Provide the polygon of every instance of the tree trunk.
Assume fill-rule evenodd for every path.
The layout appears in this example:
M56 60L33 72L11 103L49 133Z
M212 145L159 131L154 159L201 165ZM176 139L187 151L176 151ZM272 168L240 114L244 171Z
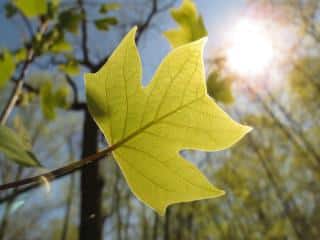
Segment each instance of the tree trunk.
M102 178L99 172L99 162L94 163L84 167L81 172L81 200L80 219L80 223L79 236L80 240L102 240L102 213L101 213L103 182ZM85 115L83 133L82 158L97 152L98 144L98 129L95 123L88 112L86 110Z
M170 240L170 213L171 211L169 206L166 211L164 223L164 227L163 225L164 231L163 240Z
M152 236L152 240L157 240L158 238L158 232L159 218L157 213L154 213L154 217L153 228Z

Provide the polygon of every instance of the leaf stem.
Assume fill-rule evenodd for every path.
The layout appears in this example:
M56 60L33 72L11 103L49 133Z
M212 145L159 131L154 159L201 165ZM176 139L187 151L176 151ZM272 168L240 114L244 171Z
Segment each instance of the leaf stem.
M82 168L87 165L99 160L107 155L114 150L117 146L117 144L115 144L101 151L87 157L81 160L74 162L71 163L64 166L40 175L27 178L12 182L7 183L2 185L0 185L0 191L7 190L7 189L16 188L20 186L27 185L31 185L35 187L35 186L43 184L43 182L49 182L74 172Z

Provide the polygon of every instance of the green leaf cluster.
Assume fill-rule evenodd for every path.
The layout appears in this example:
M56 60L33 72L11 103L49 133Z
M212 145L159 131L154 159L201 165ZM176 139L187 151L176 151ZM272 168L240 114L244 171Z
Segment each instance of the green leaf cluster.
M110 27L115 25L119 22L118 21L115 17L107 17L99 19L98 19L94 21L94 23L97 29L103 31L108 31Z
M28 166L40 166L39 162L34 155L18 136L14 131L7 127L0 125L0 151L4 154L11 160L21 165Z
M67 31L72 33L77 34L79 30L79 26L81 21L83 17L82 14L75 10L71 8L64 11L60 12L58 17L59 27Z
M68 59L67 63L65 64L63 64L59 65L59 69L65 73L66 73L71 76L75 76L79 74L80 72L80 67L77 61L73 59Z
M10 18L14 16L17 12L17 8L10 2L9 2L4 5L5 15L8 18Z
M311 103L318 100L319 92L320 87L313 87L316 86L320 86L319 73L320 75L320 58L315 56L310 57L306 57L299 60L295 65L292 70L289 74L288 78L289 82L289 86L292 91L296 97L300 100L305 101Z
M68 107L68 100L69 90L68 88L63 86L58 88L57 90L54 90L53 86L51 81L47 81L41 85L40 90L40 101L41 109L43 114L46 119L51 120L55 119L56 115L56 109L59 108L64 108Z
M171 10L171 15L176 22L179 26L178 28L166 31L164 35L168 40L173 47L177 47L184 44L197 40L203 37L207 36L207 31L205 26L203 20L202 16L198 14L197 9L195 3L191 0L183 0L182 4L179 8Z
M99 13L103 15L103 17L98 19L94 20L94 24L97 29L101 31L108 31L110 28L111 27L118 24L118 19L115 17L110 16L106 16L110 11L119 10L120 8L120 4L116 3L104 3L100 5Z

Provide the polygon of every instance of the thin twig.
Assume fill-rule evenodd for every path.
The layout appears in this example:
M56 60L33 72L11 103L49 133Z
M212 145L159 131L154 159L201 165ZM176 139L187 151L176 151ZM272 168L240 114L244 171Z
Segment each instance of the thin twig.
M10 216L10 212L15 199L16 198L12 198L11 200L6 203L4 211L2 218L2 220L0 228L0 240L4 239L5 235L6 228L7 228ZM21 177L23 170L23 169L20 165L16 173L15 180L17 180ZM15 194L17 189L14 189L13 192Z
M74 87L76 87L76 86L74 82L70 77L71 76L66 77L67 82L70 84L74 94L74 101L69 105L68 109L74 111L81 111L86 109L86 103L79 100L78 93L78 89ZM28 92L33 93L37 95L40 94L40 89L33 86L25 82L23 84L24 91L25 90ZM12 80L16 85L18 84L18 80L12 79ZM68 79L69 78L71 79Z
M152 7L151 11L147 17L146 21L142 24L138 26L138 30L139 29L136 36L136 41L140 41L139 40L143 33L148 27L151 21L154 16L155 15L156 15L158 7L158 2L157 0L153 0L152 3Z
M138 28L136 36L137 45L142 35L146 30L150 24L150 23L155 15L160 12L158 9L158 0L153 0L152 4L152 8L146 19L142 24L138 25ZM95 72L99 70L105 63L108 60L109 56L109 55L100 60L98 63L92 66L86 65L93 71L91 72ZM163 11L163 8L160 10Z
M74 172L89 164L94 162L104 157L118 147L122 142L113 145L98 153L89 156L79 161L69 164L65 166L49 172L36 176L20 180L20 181L0 185L0 190L6 190L12 188L16 188L20 186L27 185L27 186L21 189L16 190L15 194L6 195L0 199L0 203L7 201L19 195L34 189L39 186L45 181L52 181ZM142 30L140 24L140 29L137 34L138 38L135 40L138 42L141 35L149 24L158 11L157 6L157 0L153 0L152 10L148 16L145 23L142 26ZM86 109L86 104L81 102L74 102L70 107L70 109L75 110L81 110ZM108 56L95 65L90 64L92 70L96 71L102 66L109 56Z
M71 175L70 180L68 193L66 203L66 207L64 219L63 223L61 236L61 240L67 240L68 234L69 224L70 220L71 210L73 200L75 181L75 175ZM69 145L68 143L70 155L70 160L73 161L75 153L74 154L72 139L73 138L69 137Z
M24 22L29 33L31 39L34 35L34 34L31 22L29 20L22 11L19 11L19 15L20 15L23 21Z
M75 82L73 80L68 74L65 74L65 77L67 82L70 86L73 92L73 103L75 104L79 103L79 98L78 89Z
M74 172L82 168L87 165L99 160L104 157L118 146L114 145L113 145L95 154L89 156L79 161L74 162L57 169L54 170L37 176L26 178L21 180L8 183L1 185L0 186L0 191L19 187L19 186L28 185L37 186L57 179Z
M80 9L81 15L82 13L81 28L82 32L81 39L82 50L83 54L83 58L84 62L90 62L89 55L88 41L87 24L86 17L87 19L85 8L83 2L83 0L78 0L78 4Z
M0 123L1 125L5 125L6 122L16 103L18 99L22 89L24 81L24 78L28 67L32 60L34 53L34 52L31 48L28 52L28 56L23 66L17 81L17 84L16 84L4 109L0 116Z
M33 61L35 54L34 50L31 46L28 50L27 54L27 58L24 63L22 67L22 69L19 76L17 80L17 83L12 91L9 99L2 112L0 116L0 124L3 125L5 124L9 116L16 104L18 100L24 84L24 81L25 75L30 64ZM46 31L48 24L46 20L42 21L38 33L39 31L40 37Z

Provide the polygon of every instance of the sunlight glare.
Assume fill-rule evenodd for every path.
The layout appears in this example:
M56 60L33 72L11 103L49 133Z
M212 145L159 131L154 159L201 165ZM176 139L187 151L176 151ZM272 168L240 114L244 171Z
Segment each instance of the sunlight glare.
M262 74L265 72L272 62L274 57L274 52L272 43L272 39L271 39L263 25L253 20L247 19L241 19L236 25L229 37L231 44L227 50L226 53L227 64L231 71L241 75L257 75Z

